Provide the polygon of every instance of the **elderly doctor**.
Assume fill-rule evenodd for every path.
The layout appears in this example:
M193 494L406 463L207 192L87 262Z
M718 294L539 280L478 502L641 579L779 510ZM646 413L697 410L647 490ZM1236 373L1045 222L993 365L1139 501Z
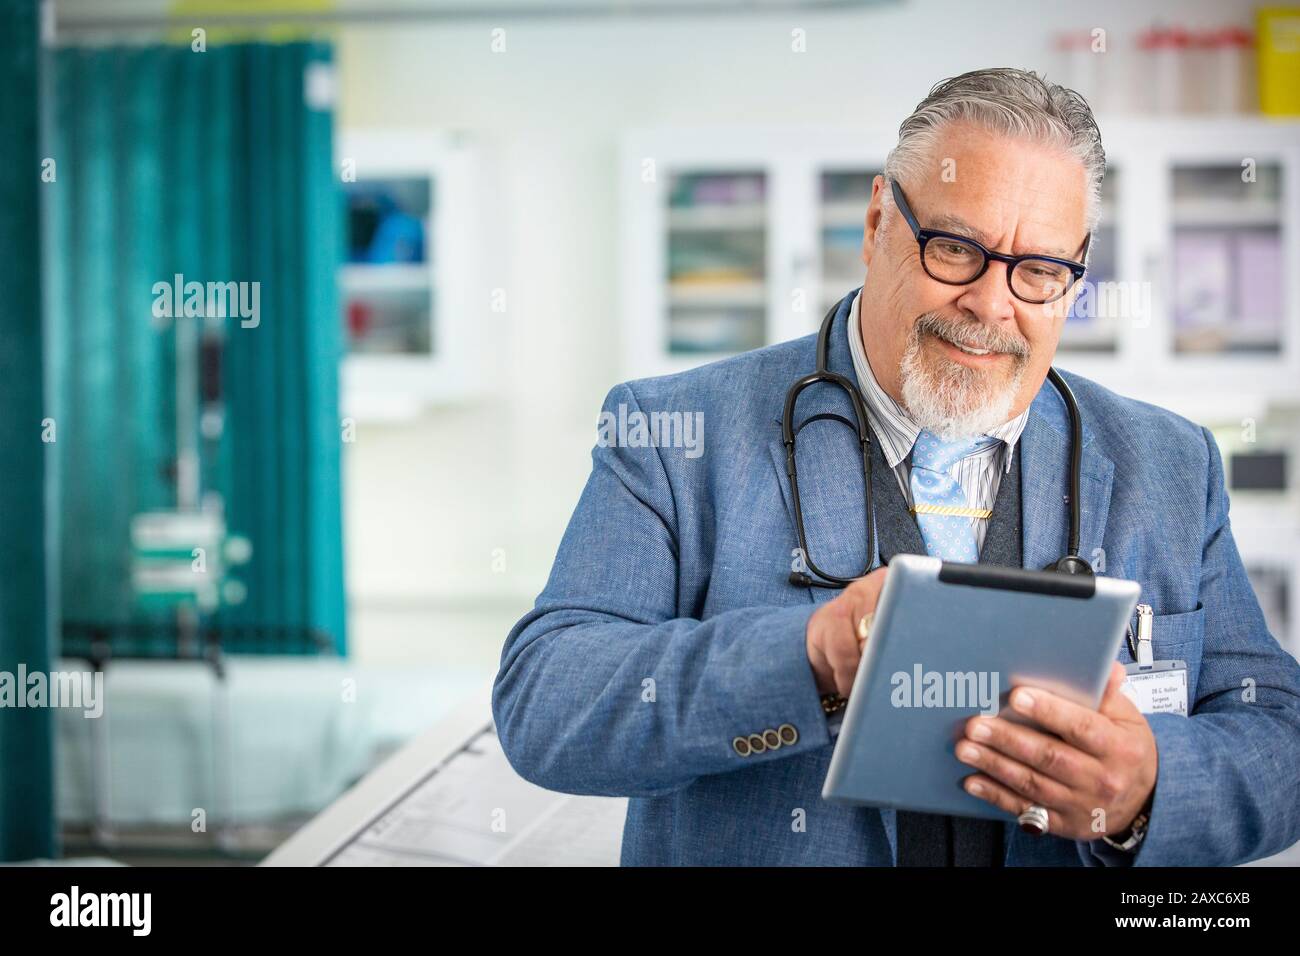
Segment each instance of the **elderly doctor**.
M829 418L814 419L799 433L799 477L808 547L822 570L858 578L842 590L799 586L790 579L800 560L779 421L790 384L816 367L814 335L674 375L618 385L607 395L605 413L699 415L707 428L702 454L605 433L544 591L505 641L492 708L505 754L522 776L550 790L631 797L622 848L623 864L842 865L1231 865L1277 853L1300 839L1300 668L1269 633L1232 538L1220 453L1205 428L1067 373L1082 412L1080 553L1105 555L1105 573L1136 580L1153 608L1153 657L1188 663L1188 713L1142 713L1122 690L1124 645L1097 712L1034 688L1017 688L1010 702L1050 734L996 717L972 717L956 747L969 792L1008 812L1007 822L828 804L819 796L832 751L826 695L848 695L860 658L859 627L876 602L891 555L916 552L1038 570L1066 552L1069 437L1064 401L1046 379L1060 336L1097 219L1104 155L1098 127L1081 96L1020 70L991 68L940 82L904 122L866 209L862 258L866 282L839 302L830 331L828 367L859 385L873 437L877 554L866 555L862 462L852 430ZM844 390L817 385L800 398L800 421L830 412L853 419ZM943 530L915 505L958 500L969 509ZM1046 810L1046 834L1025 833L1013 820L1033 805Z

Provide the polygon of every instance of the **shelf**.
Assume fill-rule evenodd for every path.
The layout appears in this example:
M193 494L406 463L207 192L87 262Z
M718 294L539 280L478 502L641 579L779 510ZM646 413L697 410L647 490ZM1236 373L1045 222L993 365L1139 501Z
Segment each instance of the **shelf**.
M722 281L679 281L668 283L668 304L673 308L732 306L748 308L762 308L766 306L767 296L765 281L759 280Z
M1187 227L1278 227L1282 217L1280 205L1277 201L1261 201L1244 202L1227 199L1178 199L1172 204L1171 217L1175 229Z
M767 209L765 203L746 203L739 204L704 204L688 207L671 208L667 213L667 225L669 230L678 232L695 231L711 232L722 231L749 231L765 229L767 224Z
M1275 325L1258 325L1225 323L1218 325L1179 328L1175 334L1175 355L1211 355L1223 353L1246 355L1256 355L1265 358L1280 351L1280 329Z
M350 263L343 266L340 272L341 286L347 292L366 293L390 291L416 291L431 288L434 280L433 273L429 265L424 263L388 263L382 264Z
M1117 348L1118 338L1113 324L1104 320L1094 319L1089 321L1075 323L1067 320L1059 344L1060 349L1072 352L1076 351L1097 354L1113 352Z
M836 200L821 203L823 228L833 229L838 228L864 228L867 202L849 200Z
M763 344L765 310L761 307L752 307L713 309L705 308L697 312L673 312L668 325L670 352L675 355L722 355L759 347Z

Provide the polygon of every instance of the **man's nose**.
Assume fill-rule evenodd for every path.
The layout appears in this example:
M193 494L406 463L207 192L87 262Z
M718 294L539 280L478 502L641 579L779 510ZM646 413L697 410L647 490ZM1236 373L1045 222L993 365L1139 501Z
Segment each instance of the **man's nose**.
M962 294L957 301L957 305L984 321L999 321L1015 319L1015 299L1008 284L1007 264L990 260L987 270L979 279L964 287Z

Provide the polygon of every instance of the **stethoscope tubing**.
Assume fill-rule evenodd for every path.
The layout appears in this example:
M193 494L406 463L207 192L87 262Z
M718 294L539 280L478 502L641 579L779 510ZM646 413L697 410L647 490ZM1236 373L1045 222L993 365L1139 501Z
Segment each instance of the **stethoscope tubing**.
M800 554L811 574L795 571L788 576L792 585L810 587L843 588L861 576L843 577L825 572L815 565L807 545L799 491L795 448L797 432L813 421L824 419L838 420L855 430L863 459L863 465L868 567L861 573L866 574L875 558L875 529L872 487L871 437L864 400L856 383L846 377L828 369L829 337L840 302L828 311L821 324L816 345L816 370L796 380L787 391L782 418L782 438L786 451L786 472L789 480ZM1070 421L1070 437L1067 554L1048 568L1067 573L1092 574L1092 566L1080 556L1080 499L1082 439L1082 419L1074 393L1053 366L1046 375L1064 402ZM829 383L842 388L849 396L855 419L853 423L838 414L824 413L813 416L795 428L794 413L798 397L807 388L818 383Z

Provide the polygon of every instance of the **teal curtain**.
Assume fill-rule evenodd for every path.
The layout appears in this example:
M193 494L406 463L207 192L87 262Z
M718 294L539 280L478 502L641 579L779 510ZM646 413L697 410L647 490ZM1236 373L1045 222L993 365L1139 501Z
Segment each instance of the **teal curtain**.
M215 45L203 53L180 47L62 49L53 53L52 155L58 160L57 186L49 191L51 368L57 399L63 626L172 621L176 608L144 604L132 590L130 524L134 513L177 508L177 434L197 437L202 493L220 495L229 532L252 543L251 559L229 573L243 599L202 616L227 634L227 650L249 652L310 650L284 636L311 630L345 653L337 369L343 342L334 279L343 251L341 199L332 171L332 115L312 94L330 67L330 47L314 43ZM158 319L155 283L173 284L177 274L186 282L257 284L259 311L255 319ZM177 368L193 359L201 379L177 393ZM201 427L199 408L220 409L220 428ZM178 323L189 321L203 330L193 341L178 335Z
M0 670L16 678L20 665L30 672L49 672L52 643L47 618L44 480L47 443L42 442L42 420L46 417L41 364L42 325L39 258L38 190L42 188L38 145L37 80L38 47L35 2L0 3L0 206L0 296L5 312L0 328L0 444L4 451L5 506L0 509ZM0 708L0 862L56 855L52 767L52 714L48 709Z

